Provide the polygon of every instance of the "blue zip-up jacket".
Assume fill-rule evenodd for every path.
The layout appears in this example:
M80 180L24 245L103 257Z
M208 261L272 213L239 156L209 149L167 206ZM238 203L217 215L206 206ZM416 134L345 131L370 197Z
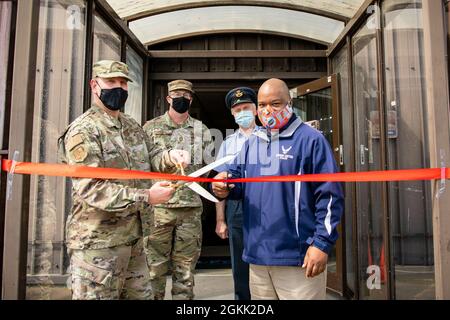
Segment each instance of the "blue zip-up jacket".
M236 183L228 198L237 200L243 198L244 224L244 245L243 260L248 263L260 265L289 266L302 265L308 247L312 245L327 253L331 251L338 237L336 228L343 213L343 193L341 184L334 182L266 182L262 183ZM286 175L324 173L333 173L338 171L329 143L321 133L302 122L300 118L293 115L288 123L278 134L269 136L267 130L260 130L253 133L243 147L235 162L227 168L234 178L270 175Z

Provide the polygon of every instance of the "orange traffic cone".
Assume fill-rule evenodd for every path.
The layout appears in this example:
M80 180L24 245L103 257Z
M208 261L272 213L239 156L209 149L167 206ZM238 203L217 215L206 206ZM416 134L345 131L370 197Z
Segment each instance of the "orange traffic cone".
M367 241L368 247L368 266L369 266L373 265L373 261L371 252L370 241L369 236L368 239L368 243Z
M384 243L383 241L382 245L380 257L380 273L381 283L384 284L386 280L386 269L385 256L385 252Z

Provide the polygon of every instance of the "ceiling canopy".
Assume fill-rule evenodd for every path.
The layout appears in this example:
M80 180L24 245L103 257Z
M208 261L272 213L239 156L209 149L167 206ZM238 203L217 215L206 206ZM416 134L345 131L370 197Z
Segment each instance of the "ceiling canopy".
M130 22L129 26L144 45L150 45L161 42L194 35L228 32L256 32L278 34L305 39L325 44L333 42L344 28L343 22L307 13L275 8L240 6L217 7L190 9L161 14L137 20Z
M130 28L144 45L150 45L166 41L195 35L228 32L246 32L269 33L299 38L325 44L332 44L344 28L345 24L357 11L365 0L237 0L184 0L106 0L122 20L128 21Z
M231 5L243 5L260 6L289 9L306 12L326 16L340 20L348 20L353 16L364 1L365 0L269 0L198 0L106 0L123 20L133 20L152 15L186 9L204 7Z

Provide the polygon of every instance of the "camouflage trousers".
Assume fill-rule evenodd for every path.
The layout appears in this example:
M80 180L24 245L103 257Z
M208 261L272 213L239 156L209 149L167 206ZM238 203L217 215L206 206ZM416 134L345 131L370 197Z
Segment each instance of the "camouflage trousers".
M112 300L116 299L149 300L153 298L151 288L147 264L143 250L143 239L141 238L128 245L123 245L109 248L101 249L75 250L69 249L71 277L72 279L72 300Z
M151 228L150 236L144 237L144 242L150 274L152 289L155 300L163 300L165 295L166 279L166 275L171 269L172 277L172 289L171 291L173 300L190 300L194 298L194 270L199 257L201 249L202 233L201 221L202 207L195 207L193 208L154 208L154 222Z

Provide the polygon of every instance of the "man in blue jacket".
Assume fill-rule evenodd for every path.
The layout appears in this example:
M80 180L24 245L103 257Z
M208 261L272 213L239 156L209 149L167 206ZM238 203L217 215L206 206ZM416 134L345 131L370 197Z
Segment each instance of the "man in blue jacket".
M250 264L250 288L252 299L326 299L326 268L328 256L338 237L337 228L343 212L343 193L340 183L322 182L296 183L280 182L253 183L228 185L224 183L217 182L212 184L212 190L219 198L243 199L244 221L244 245L243 260ZM215 178L221 179L231 176L232 178L253 177L268 175L282 175L326 173L338 172L329 143L320 132L303 123L301 119L294 114L288 88L281 79L269 79L260 88L258 94L258 116L266 130L255 131L246 142L234 164L229 167L228 172L220 172Z

